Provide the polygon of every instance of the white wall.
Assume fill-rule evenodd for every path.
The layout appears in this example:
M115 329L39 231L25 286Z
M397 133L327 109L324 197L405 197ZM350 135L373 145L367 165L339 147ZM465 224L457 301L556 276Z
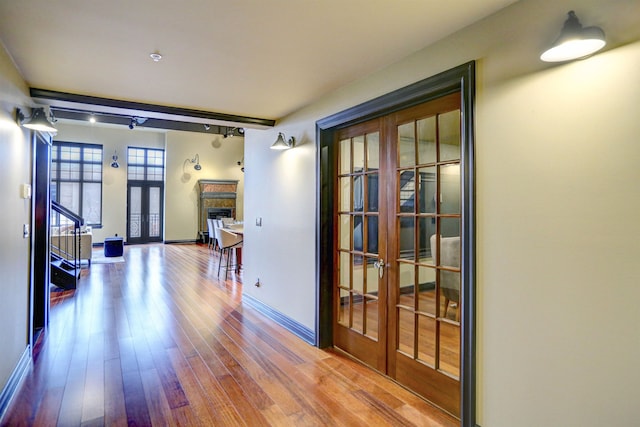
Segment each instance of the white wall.
M640 298L640 270L636 267L640 253L638 212L640 208L640 156L638 108L640 80L635 78L640 61L640 3L636 0L582 0L578 6L567 0L524 0L388 68L375 72L280 121L273 131L246 131L245 292L310 328L315 329L315 211L316 177L315 124L316 120L471 60L478 60L476 120L478 315L478 423L484 427L640 425L637 385L640 381L640 311L633 306ZM537 55L557 36L569 9L576 11L583 24L603 26L609 41L608 50L587 60L561 65L541 64ZM268 148L280 130L305 142L291 151L273 153ZM263 217L263 228L254 226L254 217ZM258 276L262 282L261 288L250 286Z
M15 123L15 107L23 108L29 105L28 88L2 46L0 46L0 158L2 162L0 169L0 195L2 195L2 206L0 210L0 270L0 346L0 394L28 345L29 315L30 245L30 238L23 238L22 230L23 224L31 225L31 201L20 197L22 184L31 184L31 145L28 132L24 131ZM27 107L26 114L31 114Z
M58 132L53 141L73 142L98 144L103 146L103 169L102 228L93 228L93 243L102 243L106 237L117 235L126 238L127 181L127 147L165 148L165 133L161 131L154 131L135 128L131 130L124 126L103 125L69 121L64 123L60 122L57 123ZM112 157L116 151L119 159L120 168L111 168Z
M167 166L166 189L166 216L172 220L167 220L165 235L166 240L170 241L193 240L197 238L198 226L198 179L213 179L238 180L236 207L236 219L242 219L244 210L244 175L237 163L244 157L244 137L224 138L220 135L214 135L172 131L167 133ZM193 159L198 154L202 168L199 172L193 169L193 164L186 163L186 159Z

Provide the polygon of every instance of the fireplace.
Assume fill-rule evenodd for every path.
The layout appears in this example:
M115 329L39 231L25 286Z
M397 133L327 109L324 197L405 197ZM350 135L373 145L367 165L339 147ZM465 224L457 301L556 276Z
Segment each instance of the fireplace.
M232 218L234 217L233 210L234 209L228 208L219 208L213 207L211 208L207 208L207 218L209 219L213 219Z
M225 217L236 218L236 199L238 180L198 180L199 190L199 229L200 235L207 235L208 231L207 222L207 218L216 219Z

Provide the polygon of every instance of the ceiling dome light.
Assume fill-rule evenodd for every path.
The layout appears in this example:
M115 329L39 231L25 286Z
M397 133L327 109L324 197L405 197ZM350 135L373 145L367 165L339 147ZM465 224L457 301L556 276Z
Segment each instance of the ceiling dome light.
M156 52L150 54L150 58L155 62L159 62L163 57L160 53L156 51Z
M578 19L574 11L570 11L564 25L560 35L550 48L543 53L540 57L541 60L547 62L561 62L585 57L596 52L604 47L606 43L604 33L602 29L594 26L583 28Z

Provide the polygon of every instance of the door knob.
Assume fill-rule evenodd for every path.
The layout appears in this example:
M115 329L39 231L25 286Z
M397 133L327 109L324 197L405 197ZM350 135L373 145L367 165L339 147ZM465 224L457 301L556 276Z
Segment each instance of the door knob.
M383 259L376 260L373 265L375 266L374 267L378 269L380 279L381 278L383 278L385 264Z

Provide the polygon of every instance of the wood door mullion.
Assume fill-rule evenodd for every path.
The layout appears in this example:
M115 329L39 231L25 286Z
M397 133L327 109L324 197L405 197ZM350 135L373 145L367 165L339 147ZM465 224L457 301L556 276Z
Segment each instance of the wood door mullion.
M384 227L386 250L385 254L388 265L387 270L387 287L386 291L387 307L386 313L387 355L387 374L394 378L396 366L396 350L398 342L397 323L397 317L396 313L398 302L398 296L394 291L398 286L398 267L396 256L398 249L397 229L398 225L396 213L398 200L396 196L400 189L400 181L397 177L397 141L395 137L394 121L390 115L383 119L382 127L384 134L384 151L385 167L384 171L385 177L385 219L386 227Z

